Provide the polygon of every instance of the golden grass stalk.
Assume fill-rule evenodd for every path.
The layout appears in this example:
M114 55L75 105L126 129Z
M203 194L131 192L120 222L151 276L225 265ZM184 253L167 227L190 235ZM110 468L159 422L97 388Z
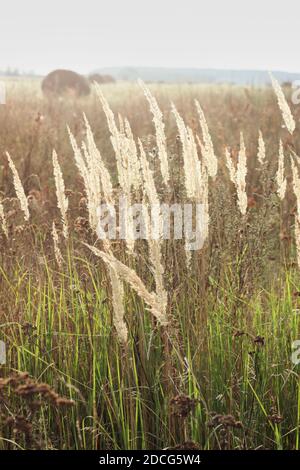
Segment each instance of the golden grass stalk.
M125 125L123 117L121 114L122 113L118 113L119 127L119 131L120 133L125 134Z
M287 181L284 175L284 152L283 145L281 140L280 138L279 148L278 169L276 173L277 189L277 193L280 199L283 200L286 192L287 182Z
M67 217L68 203L68 199L65 195L65 186L62 172L58 161L57 154L55 150L53 150L52 161L53 159L53 167L55 183L56 187L57 205L60 210L62 219L63 227L63 234L65 239L68 239L68 230Z
M151 93L147 86L146 86L142 80L137 80L149 104L151 113L152 113L154 126L155 126L156 139L158 152L158 157L160 161L160 168L163 181L166 186L168 186L170 178L169 171L168 157L167 150L167 145L165 131L165 125L163 121L163 116L155 97Z
M112 266L108 266L108 270L111 283L112 291L113 315L113 322L119 339L122 344L126 344L128 339L128 329L124 319L125 318L124 299L124 291L123 284L118 275L116 270Z
M115 153L117 166L119 184L125 195L129 196L131 184L131 175L128 162L129 157L128 152L128 140L118 129L116 124L114 115L106 99L103 94L99 84L96 83L95 86L96 92L101 104L106 117L109 130L111 134L111 142Z
M131 196L129 193L129 196L128 196L123 199L122 206L122 210L123 220L125 231L125 241L128 253L132 255L134 254L135 240L134 233L134 229L133 216L131 204Z
M196 217L196 225L195 229L201 234L201 243L197 249L200 250L203 248L204 244L207 239L209 235L209 224L210 220L209 211L209 200L208 171L205 165L201 165L201 191L199 194L199 198L196 202L202 204L202 209L201 218ZM190 240L186 238L185 243L186 265L188 269L191 269L192 253L190 244Z
M202 131L203 138L204 142L204 146L200 140L198 140L203 158L208 171L209 176L214 178L217 174L218 166L218 161L216 155L215 157L214 149L212 141L209 130L204 113L198 101L195 100L196 107L198 112L200 124Z
M150 217L149 212L147 208L146 202L144 199L143 208L143 215L146 228L147 240L148 245L149 249L149 256L151 267L151 271L155 280L156 292L157 295L161 300L163 311L166 311L167 307L168 297L167 291L165 290L164 283L164 273L165 273L162 260L162 240L159 233L158 239L153 233L153 225L151 225ZM161 213L157 211L156 216L161 218ZM161 225L161 220L159 222Z
M234 183L237 192L238 206L242 215L246 214L248 204L248 200L246 190L247 161L245 144L244 141L243 134L241 131L240 136L240 150L239 150L237 167L235 168L228 148L225 149L226 166L227 166L229 172L230 180Z
M167 305L167 293L165 289L163 280L164 276L164 269L162 261L162 216L160 207L160 203L154 180L152 171L151 170L141 141L139 139L140 157L141 165L144 181L144 192L150 204L151 208L153 208L152 215L155 215L155 220L150 221L149 213L146 207L145 200L144 203L145 208L143 216L145 221L147 236L147 240L149 248L149 256L152 270L155 281L157 295L161 300L163 310L166 311Z
M74 137L69 130L70 140L73 148L76 164L83 179L87 196L90 222L91 227L96 230L98 222L98 215L97 210L101 202L101 187L106 204L113 204L113 188L110 175L104 163L101 155L96 145L92 131L86 116L84 115L86 129L87 145L83 143L82 147L84 155L83 157ZM109 267L108 271L110 279L112 291L113 313L113 321L119 339L122 344L127 343L128 331L124 318L124 293L123 284L116 271L113 267ZM109 252L111 245L109 239L103 240L104 249Z
M142 142L138 139L138 143L140 151L140 159L143 178L143 186L144 194L147 198L148 202L152 208L155 208L156 212L155 217L152 221L152 226L149 222L148 216L149 216L148 212L143 215L147 218L145 220L147 233L147 237L149 248L153 238L159 241L162 233L162 220L160 207L160 203L154 180L153 173L150 168ZM152 265L155 270L155 265L158 260L151 260ZM151 249L150 254L151 256Z
M236 170L233 163L229 149L226 146L225 150L225 154L226 164L229 174L230 179L233 184L236 185Z
M277 97L279 107L281 111L284 123L291 135L294 131L296 126L295 123L292 113L286 99L281 87L279 83L271 73L270 72L270 76L273 88Z
M119 277L119 278L128 283L131 287L139 296L149 307L151 312L161 325L165 325L168 323L167 319L166 308L164 304L162 304L161 299L157 294L153 292L149 292L143 282L133 269L129 268L121 262L111 253L107 253L103 252L92 246L85 244L95 255L103 259L106 264L114 269Z
M94 168L91 164L90 158L87 149L86 145L84 143L82 148L84 155L83 156L81 151L77 144L76 140L71 132L69 128L68 129L70 140L73 150L76 165L83 180L87 199L87 203L89 218L89 223L92 229L96 230L98 223L98 217L97 210L99 206L101 199L100 181L98 173L98 167ZM86 163L88 159L89 163Z
M198 155L196 143L192 129L185 125L183 118L179 114L174 105L171 106L174 114L182 146L184 166L185 186L187 197L198 203L204 204L204 220L202 220L199 229L203 231L202 236L203 243L208 236L209 218L208 193L208 172L206 166L201 164ZM190 241L186 239L185 242L186 263L188 270L191 266L191 256ZM202 144L198 138L200 148ZM203 147L204 154L206 152Z
M17 170L12 159L11 158L8 152L6 152L6 154L10 168L12 172L13 178L13 182L16 194L18 199L20 203L21 209L23 212L25 221L28 221L30 217L28 201L27 200L24 189L22 184Z
M146 194L151 205L159 205L160 202L156 188L152 170L150 168L143 145L139 138L138 142L140 153L140 159L144 185L143 187Z
M84 113L84 118L86 129L87 140L88 154L88 160L91 172L95 174L97 178L100 177L101 186L103 191L104 197L107 203L113 203L113 188L111 180L110 174L105 165L99 150L96 145L93 133L89 123L85 114Z
M296 205L297 211L295 217L295 237L297 256L297 262L299 269L300 267L300 181L299 172L297 167L292 156L290 156L291 165L292 171L292 181L293 189L296 199ZM298 159L298 156L295 154L293 154L294 157Z
M203 164L202 169L202 182L203 188L201 201L204 206L203 219L201 222L201 228L203 232L203 242L208 238L209 234L209 223L210 219L209 212L209 196L208 175L208 171L207 169Z
M263 137L261 130L259 130L258 145L258 150L257 157L260 164L262 165L265 163L266 155L265 143Z
M238 160L236 175L236 182L238 201L238 205L242 214L245 215L247 210L248 200L246 190L246 185L247 163L246 150L243 135L241 132L240 137L240 149L239 153Z
M140 186L140 164L138 158L136 146L134 141L129 123L127 119L125 121L119 116L121 127L121 132L117 127L114 115L98 84L95 84L96 91L103 108L111 135L111 141L115 152L119 183L124 195L126 199L126 207L129 207L131 203L131 188L138 189ZM134 251L135 240L133 234L133 223L131 210L127 210L126 219L126 239L125 239L128 251L132 254Z
M300 268L300 220L298 216L295 219L295 240L296 244L297 260L298 267Z
M96 207L98 207L101 201L101 197L102 193L101 190L101 186L100 169L95 160L94 155L90 155L87 144L84 140L81 144L81 149L84 156L84 160L86 165L88 176L89 186L88 191L89 189L91 195L91 199ZM85 188L85 189L87 193L87 188Z
M197 146L193 134L192 130L187 126L185 124L183 119L178 112L174 105L172 105L172 110L175 117L176 122L179 134L180 140L182 144L184 167L185 182L185 186L187 197L191 199L198 200L203 188L202 187L202 178L201 165L200 161L198 157Z
M6 219L3 205L1 201L0 202L0 215L1 225L4 235L5 233L6 238L8 238L8 230L7 223Z
M57 264L59 267L60 268L61 268L63 263L63 259L59 246L59 239L58 235L54 221L53 220L52 227L52 236L54 249L54 253Z
M140 163L136 144L133 135L130 124L126 117L124 120L124 131L128 141L129 164L130 166L130 177L132 188L137 191L141 188L142 184L141 171L141 167Z
M294 193L296 198L297 208L297 214L300 221L300 179L298 169L296 165L292 156L290 156L290 159L292 171L292 184ZM294 155L295 159L298 156Z
M87 186L86 183L89 183L89 177L88 170L86 166L86 163L83 157L80 149L77 144L76 140L71 131L69 127L67 127L70 140L74 155L75 162L81 176L84 182L85 186Z
M113 189L110 175L104 163L101 155L96 145L92 131L86 116L84 116L87 134L87 147L85 151L89 172L94 174L94 180L91 176L92 183L94 186L94 193L99 193L100 189L99 185L101 181L102 192L106 203L111 205L113 202ZM125 314L124 307L124 293L123 284L114 268L109 266L108 270L112 291L113 315L113 321L119 340L122 344L126 344L128 337L128 330L124 318ZM110 241L107 239L103 241L104 250L109 251L111 246ZM98 203L100 205L100 197Z

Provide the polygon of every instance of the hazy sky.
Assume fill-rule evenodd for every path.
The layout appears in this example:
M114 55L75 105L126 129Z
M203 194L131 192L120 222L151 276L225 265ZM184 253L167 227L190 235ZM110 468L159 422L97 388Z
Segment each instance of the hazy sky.
M70 68L86 74L97 67L120 65L173 66L208 68L255 68L265 70L283 70L300 72L300 0L286 0L282 2L274 0L90 0L10 0L6 2L0 0L0 70L9 66L27 71L31 69L39 73L46 73L54 68Z

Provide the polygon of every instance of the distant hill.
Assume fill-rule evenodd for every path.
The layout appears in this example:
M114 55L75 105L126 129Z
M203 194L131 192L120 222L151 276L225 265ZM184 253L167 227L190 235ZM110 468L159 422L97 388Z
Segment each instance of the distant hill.
M154 82L183 83L230 83L240 85L249 85L262 86L270 83L270 79L267 71L253 70L233 70L211 69L181 68L140 67L108 67L95 70L91 73L98 73L112 76L117 80L135 81L139 78L145 81ZM274 76L278 79L280 83L289 82L300 79L300 74L280 71L274 71Z

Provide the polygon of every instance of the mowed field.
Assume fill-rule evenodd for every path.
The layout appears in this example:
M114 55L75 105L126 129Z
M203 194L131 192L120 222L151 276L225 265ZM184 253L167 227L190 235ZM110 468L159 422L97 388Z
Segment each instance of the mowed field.
M0 449L300 449L300 365L295 341L300 340L300 279L299 275L300 229L299 129L300 107L291 103L291 88L282 88L297 128L289 133L290 116L279 109L276 94L271 87L258 89L229 86L183 85L149 85L122 83L102 86L83 98L46 99L41 94L39 81L7 81L6 104L0 106L0 339L6 350L6 359L0 367ZM165 204L202 203L205 208L205 241L200 250L188 251L184 240L131 240L130 233L125 240L98 240L96 231L97 209L101 202L116 204L120 195L125 193L132 203L143 202L146 207L158 201Z

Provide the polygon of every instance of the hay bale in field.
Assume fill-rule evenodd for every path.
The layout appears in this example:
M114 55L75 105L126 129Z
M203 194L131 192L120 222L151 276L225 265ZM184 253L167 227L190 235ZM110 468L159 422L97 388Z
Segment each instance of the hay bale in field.
M100 84L111 83L115 83L116 80L110 75L103 75L96 73L89 75L89 78L90 83L96 82Z
M85 77L70 70L57 69L53 71L46 76L42 82L42 89L43 93L47 96L57 96L68 95L77 97L82 96L87 96L90 92L90 86L87 79Z

